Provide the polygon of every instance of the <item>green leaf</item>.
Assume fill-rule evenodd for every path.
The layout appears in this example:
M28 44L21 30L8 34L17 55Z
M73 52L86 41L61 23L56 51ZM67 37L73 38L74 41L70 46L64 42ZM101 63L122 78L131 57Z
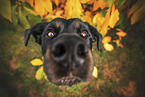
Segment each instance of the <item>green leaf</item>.
M13 5L11 8L11 17L12 21L16 27L17 23L18 25L18 20L17 9L18 5Z
M23 9L19 9L18 12L18 19L21 26L26 29L29 28L30 28L29 22L28 21L25 16L23 11L21 10Z
M114 0L104 0L106 4L110 7L112 7L113 3Z
M43 66L41 66L37 71L35 77L37 80L41 80L44 76L45 74L43 68Z
M33 10L33 7L27 2L22 2L22 6L24 6L32 10Z
M34 24L42 22L41 19L42 18L38 15L39 16L33 16L35 15L31 14L29 16L28 14L28 19L31 25L35 25Z
M43 61L40 59L35 59L30 62L33 66L39 66L43 64Z
M124 4L126 0L115 0L115 8L118 8Z
M1 0L0 3L0 15L9 20L9 21L13 21L11 19L11 5L10 0Z
M24 9L27 14L32 14L36 16L39 14L37 13L32 9L29 8L25 6L23 6Z
M136 23L144 18L145 18L145 4L143 5L132 15L131 20L131 24L135 24Z

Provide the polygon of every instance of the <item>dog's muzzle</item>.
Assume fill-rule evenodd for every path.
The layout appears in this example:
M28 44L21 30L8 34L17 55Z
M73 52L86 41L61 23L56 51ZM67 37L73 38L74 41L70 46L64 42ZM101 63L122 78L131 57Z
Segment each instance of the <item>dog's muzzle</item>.
M73 34L72 35L68 34L68 35L65 34L61 36L57 38L57 39L52 46L51 51L52 49L52 58L53 58L55 62L64 67L70 69L68 70L72 71L77 68L83 65L86 59L88 52L88 47L84 41L82 40L84 39L79 38L77 35Z
M93 61L91 52L88 45L87 44L84 39L79 36L76 34L66 34L68 33L58 36L57 38L53 40L52 44L48 49L46 55L45 53L44 62L44 69L47 76L50 81L58 85L68 85L70 86L74 84L78 83L82 81L86 81L90 78L93 65Z

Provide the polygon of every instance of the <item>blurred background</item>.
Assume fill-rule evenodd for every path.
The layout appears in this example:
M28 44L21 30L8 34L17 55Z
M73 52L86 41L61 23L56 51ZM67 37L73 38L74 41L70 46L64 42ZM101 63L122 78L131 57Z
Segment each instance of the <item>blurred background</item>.
M145 97L145 47L144 43L145 39L145 0L0 0L0 97ZM101 51L97 51L96 43L93 44L93 48L92 52L94 57L95 63L95 70L92 75L90 82L86 83L81 83L71 86L73 87L65 86L57 86L49 82L45 76L43 69L43 58L41 53L41 49L39 45L35 43L35 39L31 38L27 47L24 46L24 31L32 26L37 23L44 21L48 21L48 22L57 17L62 18L68 19L73 18L78 18L85 22L87 22L94 26L98 31L102 34L103 38L101 46Z

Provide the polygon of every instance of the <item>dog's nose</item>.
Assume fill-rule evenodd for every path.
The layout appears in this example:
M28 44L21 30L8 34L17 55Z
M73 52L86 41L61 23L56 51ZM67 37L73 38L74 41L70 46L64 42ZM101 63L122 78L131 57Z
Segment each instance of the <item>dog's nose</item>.
M87 57L88 49L88 47L84 41L78 37L74 36L75 37L71 36L73 37L63 37L59 39L56 41L55 42L52 46L52 56L53 60L64 67L68 68L70 70L74 70L74 69L79 67L83 65Z

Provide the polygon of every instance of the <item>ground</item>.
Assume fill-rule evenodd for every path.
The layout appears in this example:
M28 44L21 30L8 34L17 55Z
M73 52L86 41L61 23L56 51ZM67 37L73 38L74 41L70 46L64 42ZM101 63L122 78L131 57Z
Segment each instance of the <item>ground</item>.
M122 48L116 47L114 43L115 48L112 52L108 52L104 50L102 45L102 50L103 51L99 52L96 47L96 43L93 44L93 53L95 62L95 66L97 66L98 70L98 79L92 77L90 82L86 83L82 83L75 85L71 87L67 86L57 86L45 80L39 80L41 81L35 79L35 73L39 67L35 67L30 64L30 61L36 58L42 58L41 49L38 44L34 43L34 39L31 38L29 43L27 47L24 46L24 29L19 26L15 28L11 23L0 17L1 22L0 23L0 70L0 97L69 97L125 97L145 97L145 51L144 53L145 48L144 44L145 38L145 33L144 35L145 29L142 25L141 22L137 24L128 26L125 30L127 36L123 38L122 43L125 46ZM108 34L112 35L113 32Z

